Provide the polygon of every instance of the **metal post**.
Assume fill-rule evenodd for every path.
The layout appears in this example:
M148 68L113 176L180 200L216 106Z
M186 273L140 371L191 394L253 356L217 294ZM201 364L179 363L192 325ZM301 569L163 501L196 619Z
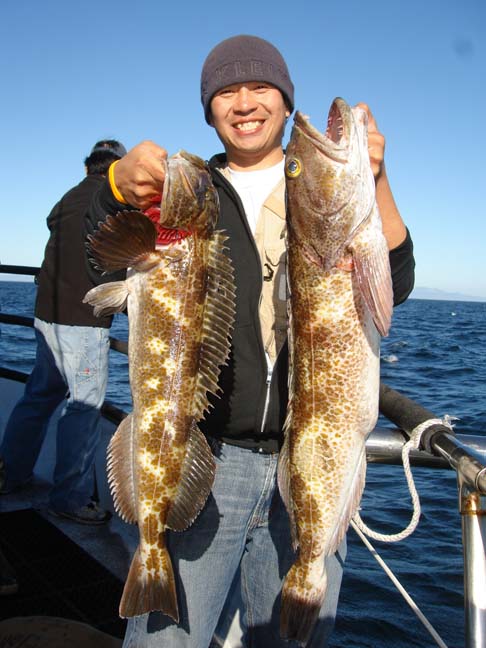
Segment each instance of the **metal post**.
M486 642L486 497L469 488L460 471L458 475L459 503L462 520L463 549L464 561L464 595L466 648L485 648Z

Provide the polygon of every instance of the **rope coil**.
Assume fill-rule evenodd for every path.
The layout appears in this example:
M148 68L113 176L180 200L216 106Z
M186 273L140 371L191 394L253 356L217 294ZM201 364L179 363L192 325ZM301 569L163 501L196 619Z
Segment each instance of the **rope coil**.
M418 524L420 518L421 510L419 497L414 482L411 470L409 456L412 450L416 450L419 448L422 436L426 430L433 426L441 425L448 428L453 432L452 422L453 418L446 414L443 419L429 419L416 426L412 432L409 439L404 445L402 449L402 458L405 475L407 482L413 505L413 512L411 520L407 527L403 531L393 534L381 534L370 529L363 521L358 511L353 518L354 523L364 534L373 539L384 542L397 542L411 535L415 530Z
M412 432L409 439L402 448L402 459L406 478L413 504L413 514L409 525L401 532L387 535L378 533L370 529L362 520L358 511L351 521L351 525L375 558L395 585L398 590L440 648L448 647L413 600L403 587L391 570L368 541L365 536L384 542L394 542L404 539L413 533L417 526L420 518L421 510L419 498L413 479L409 458L410 452L419 448L422 436L431 426L442 425L453 431L452 422L453 418L447 415L442 419L429 419L418 425Z

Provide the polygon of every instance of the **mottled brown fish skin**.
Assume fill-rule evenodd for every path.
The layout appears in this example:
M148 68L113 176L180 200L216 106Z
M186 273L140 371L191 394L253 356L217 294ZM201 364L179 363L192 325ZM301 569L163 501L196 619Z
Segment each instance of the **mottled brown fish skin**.
M167 517L178 488L189 435L194 417L193 407L201 334L207 241L191 238L189 242L193 249L179 261L164 262L148 273L138 273L129 278L131 298L128 303L130 330L129 362L130 382L133 399L133 415L138 430L134 447L137 476L137 520L140 530L140 560L147 582L160 580L168 570L164 533L167 527ZM121 616L131 616L131 611L122 599ZM188 245L187 239L182 245Z
M158 609L178 621L176 581L165 539L166 529L181 531L190 526L204 505L214 480L215 462L206 439L197 426L209 406L208 393L216 393L218 373L229 353L229 337L234 315L234 284L232 268L224 248L225 235L214 228L218 215L218 199L206 165L197 157L184 154L169 158L165 193L161 210L163 226L184 228L186 236L181 241L155 248L155 225L140 212L124 212L108 218L90 242L92 254L99 266L110 272L128 266L127 281L101 285L88 293L85 300L95 306L95 315L129 308L129 373L134 411L120 425L109 446L109 478L116 509L126 521L139 524L140 543L132 562L120 603L120 616L131 618Z
M197 362L202 318L201 296L204 292L204 242L197 241L191 253L178 262L164 263L146 275L136 274L130 278L133 309L129 301L130 342L129 355L130 382L134 403L133 415L139 420L139 434L137 440L137 453L141 468L139 482L139 523L145 529L145 520L154 517L164 526L168 508L177 486L188 435L188 419L192 418L191 410L198 366ZM159 429L163 420L163 430Z
M317 151L321 144L317 133L308 131L298 114L286 154L288 213L288 278L290 294L290 402L279 468L279 485L290 515L294 544L298 550L295 562L287 574L282 591L281 632L284 637L306 644L310 636L325 595L327 583L325 560L336 551L361 498L365 477L364 443L376 421L378 409L380 335L375 324L353 265L370 238L383 236L375 221L378 216L373 196L359 189L361 168L348 150L335 151L333 142L324 141L323 150ZM389 302L391 287L387 257L384 267L387 308L392 309ZM386 243L380 239L377 255L388 257ZM365 231L372 220L371 235ZM353 119L346 112L341 118ZM343 126L351 131L353 123ZM353 248L355 236L360 242Z

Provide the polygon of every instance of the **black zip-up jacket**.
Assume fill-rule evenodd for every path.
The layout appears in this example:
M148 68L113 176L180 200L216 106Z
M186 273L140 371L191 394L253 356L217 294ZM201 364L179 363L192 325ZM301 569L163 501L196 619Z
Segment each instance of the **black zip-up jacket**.
M43 262L37 280L38 286L35 310L35 316L47 322L73 326L84 326L110 328L113 318L109 316L100 318L95 316L91 305L82 303L84 296L94 285L86 271L85 232L85 215L93 196L103 183L104 175L92 174L84 178L79 184L68 191L52 209L47 219L47 224L50 234L45 250Z
M227 365L222 368L219 379L220 392L219 397L211 397L212 410L199 425L207 435L217 439L263 452L277 452L282 441L282 430L287 407L288 347L286 342L278 355L274 366L270 388L270 397L263 430L262 425L267 394L267 364L261 332L258 311L263 276L260 258L239 197L232 186L216 168L224 166L224 156L214 156L209 163L214 184L219 194L220 212L217 228L225 230L229 237L227 243L235 274L236 292L236 310L230 358ZM395 305L404 301L412 290L414 281L414 268L413 247L409 232L401 245L390 253ZM88 231L93 231L93 226L107 214L127 207L116 202L107 183L105 183L92 205L89 215ZM114 280L111 274L103 280Z

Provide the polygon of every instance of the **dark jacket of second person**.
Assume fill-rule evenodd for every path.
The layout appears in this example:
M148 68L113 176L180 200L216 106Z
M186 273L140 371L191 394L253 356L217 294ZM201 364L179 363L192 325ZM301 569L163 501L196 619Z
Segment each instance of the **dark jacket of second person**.
M47 225L51 233L45 248L44 259L37 280L38 286L35 310L35 316L47 322L73 326L84 326L110 328L112 316L99 318L94 316L92 306L83 303L84 296L94 285L87 271L86 264L85 233L85 215L93 197L104 181L104 175L92 174L87 176L76 186L69 190L53 208L47 219Z

